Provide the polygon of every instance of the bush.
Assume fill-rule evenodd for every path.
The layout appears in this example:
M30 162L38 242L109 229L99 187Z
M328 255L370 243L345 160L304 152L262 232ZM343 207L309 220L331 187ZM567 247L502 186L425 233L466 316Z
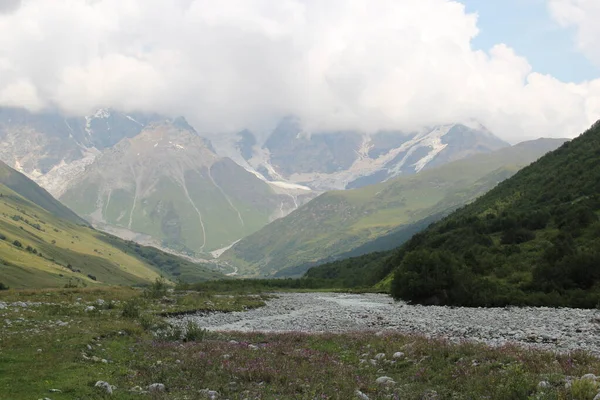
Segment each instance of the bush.
M206 329L200 328L196 322L189 320L186 324L184 330L183 341L202 341L207 333L208 332Z
M166 280L162 277L156 279L154 283L148 288L145 290L144 295L149 298L158 298L162 297L166 295L168 286Z
M22 248L23 247L21 242L17 240L15 240L14 242L13 240L13 245L19 248Z
M572 382L570 390L571 394L571 398L575 400L586 400L595 398L595 396L600 388L597 383L591 380L585 379L579 379Z
M139 318L140 316L140 307L139 300L135 299L132 299L124 303L122 314L123 317L132 319Z
M93 279L91 280L97 281L97 277L91 274L86 275L89 277L87 278Z
M0 233L0 240L6 240L6 236L4 234Z
M7 290L10 288L2 282L0 282L0 290Z
M448 290L452 288L454 284L454 279L459 266L458 262L451 253L443 251L436 251L418 250L407 253L401 263L392 283L392 295L396 298L426 303L439 304L443 304L447 302L448 298Z
M524 228L520 228L516 229L509 229L504 232L501 239L501 243L504 245L515 244L519 244L534 240L536 236L534 232Z
M143 314L139 319L140 324L144 330L148 331L157 325L157 318L150 314Z

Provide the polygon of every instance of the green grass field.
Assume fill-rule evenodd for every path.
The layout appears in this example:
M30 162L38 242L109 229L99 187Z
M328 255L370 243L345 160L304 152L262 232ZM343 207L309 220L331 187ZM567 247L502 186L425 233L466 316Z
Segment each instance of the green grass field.
M67 220L57 217L27 200L5 186L0 186L0 282L14 288L51 287L62 287L66 285L147 285L162 275L173 280L181 277L188 281L216 278L223 276L205 266L198 265L163 253L155 249L131 246L120 239L105 234L85 225L79 225ZM142 251L149 254L140 255ZM153 263L151 257L158 261Z
M561 355L509 346L492 349L479 344L455 343L415 336L396 334L374 335L370 333L318 334L209 333L196 326L189 326L183 331L170 326L161 314L188 311L237 311L262 305L265 298L254 295L220 295L214 292L164 291L164 287L157 285L146 292L129 288L106 288L0 291L0 397L13 400L42 398L61 399L208 399L217 392L220 399L411 399L497 399L508 400L553 399L592 400L600 388L597 383L578 378L600 370L600 360L581 352ZM94 385L102 380L114 386L112 396ZM146 393L152 383L164 384L165 391ZM384 375L393 380L382 385L376 380ZM401 356L391 357L395 352L403 352Z

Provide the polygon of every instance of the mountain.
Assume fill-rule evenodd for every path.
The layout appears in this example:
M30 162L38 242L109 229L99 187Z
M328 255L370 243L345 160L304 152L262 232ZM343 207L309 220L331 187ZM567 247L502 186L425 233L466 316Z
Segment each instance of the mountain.
M453 124L426 129L417 132L383 131L370 135L356 131L306 132L298 118L288 117L281 120L262 145L251 131L246 130L239 133L233 144L222 140L217 143L218 150L232 158L241 165L260 174L270 181L280 181L306 186L319 191L357 188L390 180L396 177L410 175L479 153L487 153L509 146L478 123Z
M511 304L582 307L596 307L600 300L600 186L600 121L584 134L543 157L471 204L459 210L414 237L399 249L389 266L397 268L392 285L392 295L414 302L472 306L501 306Z
M191 282L224 277L220 273L208 267L179 258L152 248L141 246L95 230L56 200L47 192L25 176L0 163L0 281L13 288L31 287L61 287L73 283L90 285L105 284L137 285L150 283L162 275L172 280L179 279Z
M161 120L160 116L135 113L128 115L109 109L102 109L90 116L76 117L67 117L56 112L32 113L24 109L12 108L0 108L0 160L33 179L55 196L60 196L73 178L79 175L95 158L99 152L114 145L124 138L137 136L146 125Z
M523 143L487 154L476 155L410 176L397 178L386 182L352 190L327 192L285 217L273 222L257 232L243 239L223 254L220 260L238 267L240 275L257 276L273 276L287 269L291 275L299 275L310 267L337 258L362 246L369 248L369 243L382 237L397 234L407 240L415 231L415 223L421 230L427 226L420 222L435 215L440 218L454 209L471 201L513 174L519 169L562 144L565 140L542 139Z
M57 217L61 218L80 225L88 225L90 224L54 198L45 190L33 182L24 175L16 171L0 161L0 183L6 187Z
M114 146L103 151L79 176L72 180L60 200L98 227L121 236L139 239L142 234L159 241L163 246L192 255L205 254L226 247L261 228L272 220L285 215L297 207L297 202L310 195L310 191L279 188L264 181L227 158L217 156L208 140L201 138L182 118L174 121L169 120L148 125L135 137L123 139Z

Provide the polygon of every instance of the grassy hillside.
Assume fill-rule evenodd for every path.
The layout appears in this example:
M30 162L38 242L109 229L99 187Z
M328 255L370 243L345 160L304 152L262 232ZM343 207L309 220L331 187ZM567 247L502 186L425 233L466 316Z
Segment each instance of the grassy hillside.
M32 184L31 180L24 175L16 171L1 161L0 162L0 183L42 208L53 214L54 216L68 220L77 224L86 225L90 225L84 220L49 194L47 191L36 184Z
M390 264L397 269L392 286L393 296L416 302L476 306L519 304L586 307L596 307L600 301L600 192L600 123L596 123L589 131L539 160L473 203L456 212L413 238L400 249Z
M173 280L179 278L191 281L221 277L222 275L206 267L195 264L152 248L137 246L97 231L86 225L80 225L58 217L21 196L6 186L0 184L0 282L13 288L32 287L61 287L67 285L87 285L110 284L138 285L150 283L162 275ZM35 184L28 180L29 186Z
M143 132L131 139L124 139L111 149L105 150L61 196L60 200L96 225L113 227L115 232L128 231L127 238L141 233L161 242L163 246L191 255L202 254L206 256L209 252L223 248L265 226L273 216L294 207L294 199L290 196L276 193L268 184L227 158L220 158L212 149L209 143L191 130L167 122L146 127Z
M371 248L388 249L391 244L367 245L376 239L396 233L403 229L410 231L412 225L433 215L441 216L485 193L501 181L512 175L521 167L530 163L549 151L556 148L565 141L544 139L525 143L488 154L475 156L412 176L399 178L388 182L353 190L329 192L315 199L286 217L275 221L259 231L243 239L223 255L223 259L237 266L243 276L272 276L283 270L289 271L289 275L300 275L310 266L340 257L344 254L358 255L352 251L365 245L364 252Z

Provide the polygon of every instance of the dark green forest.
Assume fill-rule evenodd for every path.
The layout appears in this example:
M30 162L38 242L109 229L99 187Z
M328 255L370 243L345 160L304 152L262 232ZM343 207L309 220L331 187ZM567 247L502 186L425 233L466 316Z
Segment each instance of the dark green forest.
M600 222L598 217L600 210L600 121L584 134L543 157L471 204L462 208L415 236L387 259L387 269L396 270L392 286L392 296L416 303L473 306L540 305L552 306L595 307L600 303Z

